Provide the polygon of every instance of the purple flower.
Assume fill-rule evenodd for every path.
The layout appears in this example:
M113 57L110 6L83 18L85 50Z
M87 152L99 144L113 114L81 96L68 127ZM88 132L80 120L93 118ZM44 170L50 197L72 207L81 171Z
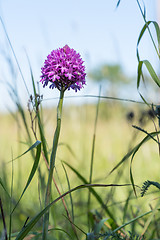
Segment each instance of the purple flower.
M40 82L42 82L43 86L44 87L48 85L49 82L50 84L49 88L58 88L61 92L61 90L65 91L66 89L70 90L70 88L74 89L76 92L82 88L85 83L86 85L85 76L86 76L85 69L84 65L79 53L78 53L73 49L72 49L67 45L66 45L62 48L60 48L56 50L54 50L48 55L46 61L45 59L44 65L41 69L42 74Z

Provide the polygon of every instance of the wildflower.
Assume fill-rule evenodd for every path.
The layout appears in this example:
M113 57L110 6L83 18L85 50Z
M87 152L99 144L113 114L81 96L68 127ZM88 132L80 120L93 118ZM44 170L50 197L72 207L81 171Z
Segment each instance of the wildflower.
M83 64L83 60L81 58L79 53L78 53L73 49L72 49L67 45L66 45L62 48L61 48L54 50L48 55L46 61L45 59L44 65L41 69L42 74L40 82L42 82L43 86L44 87L48 85L49 82L50 84L49 88L59 88L57 89L61 91L61 90L65 91L66 89L70 90L70 88L71 88L76 91L81 89L86 82L85 79L86 74L85 72L85 68Z

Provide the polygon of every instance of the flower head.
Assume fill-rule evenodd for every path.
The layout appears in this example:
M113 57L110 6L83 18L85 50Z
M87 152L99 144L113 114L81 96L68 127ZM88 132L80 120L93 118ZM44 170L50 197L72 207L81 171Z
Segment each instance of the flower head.
M76 91L81 89L86 82L85 79L86 74L85 72L85 68L83 64L83 60L81 58L79 53L78 53L73 49L72 49L67 45L66 45L62 48L60 48L56 50L54 50L48 55L46 61L45 59L44 65L41 69L42 74L40 82L42 82L43 86L44 87L48 85L49 82L50 84L49 88L58 88L61 92L61 90L65 91L67 88L69 91L70 87Z

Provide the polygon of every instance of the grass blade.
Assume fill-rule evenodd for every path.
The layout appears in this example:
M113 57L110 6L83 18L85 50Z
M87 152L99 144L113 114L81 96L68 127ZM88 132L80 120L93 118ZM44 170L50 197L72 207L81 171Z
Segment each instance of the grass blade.
M22 154L15 158L13 160L14 161L21 157L30 151L35 148L40 144L42 143L40 141L36 141L31 147ZM12 161L12 160L10 161L11 163Z
M4 190L8 196L10 199L11 197L6 188L4 185L3 181L2 180L0 176L0 184L1 186Z
M140 58L138 48L139 45L144 33L145 33L146 29L148 30L149 25L152 23L155 29L156 33L156 35L158 43L158 51L156 50L157 53L159 53L158 56L160 53L160 29L158 23L154 21L147 21L143 27L138 38L137 45L137 58L139 62L140 60Z
M144 61L139 61L138 68L137 84L137 89L139 89L141 76L143 75L142 71L142 67L144 63L147 69L150 74L150 75L153 80L158 86L159 88L160 86L160 81L157 75L152 66L148 60L142 60Z
M13 194L13 184L14 174L13 159L13 152L12 154L12 167L11 182L11 198L12 200ZM9 223L9 240L11 239L12 224L12 213L11 215L10 213ZM12 201L11 199L10 201L10 211L11 214L12 205Z
M90 191L94 196L100 204L105 211L114 222L116 223L116 221L114 217L105 204L102 199L93 188L88 189L90 190ZM77 170L67 163L68 162L63 161L78 177L84 184L88 184L88 182Z
M132 172L132 163L135 155L139 149L141 145L140 146L136 148L133 154L131 159L130 172L130 178L134 192L136 196L137 196L135 188L134 180ZM152 132L151 134L147 132L143 129L140 128L136 126L132 126L135 128L139 130L140 131L145 132L143 133L147 134L148 137L153 140L157 143L159 144L159 142L152 136Z
M94 229L94 233L95 235L98 234L99 234L99 233L102 228L104 224L108 219L109 218L105 218L105 219L100 220L99 224L98 222Z
M125 219L127 215L129 204L129 203L131 196L132 192L129 192L128 198L126 200L123 211L123 224L125 221Z
M30 147L29 150L28 150L24 153L20 156L22 156L30 150L31 150L36 147L37 147L36 155L35 160L33 164L33 166L30 173L28 180L24 189L18 201L13 209L11 214L13 213L19 203L25 192L32 180L34 176L37 169L40 158L41 150L41 143L42 142L38 141Z
M143 236L148 228L155 214L158 209L160 202L159 200L155 207L152 211L152 213L150 217L149 217L145 223L145 225L143 229L143 231L141 235Z
M7 233L7 229L5 219L5 217L2 204L1 197L0 199L0 206L2 218L4 228L5 240L8 240Z
M116 186L114 187L130 186L130 184L85 184L77 186L66 192L60 196L48 205L39 213L23 228L22 229L19 233L15 240L20 240L24 239L24 238L30 231L35 225L44 214L48 211L51 206L57 202L62 198L63 198L67 195L71 193L80 189L82 189L89 188L94 195L95 195L93 189L94 191L93 187L111 187ZM118 228L117 224L116 225Z
M136 150L137 152L139 148L145 143L149 140L151 139L151 135L153 137L158 135L160 132L160 131L156 132L153 132L148 135L138 144L129 152L125 155L122 159L109 173L107 177L112 173L125 162L128 158L132 156L132 155Z
M20 66L14 50L9 37L4 23L1 17L0 16L0 20L5 34L7 39L12 52L14 57L19 71L22 78L23 82L29 96L29 91L24 77Z
M70 202L71 206L72 218L73 224L74 222L74 214L73 201L71 193L70 195L69 193L70 197ZM62 162L62 166L64 170L67 181L69 191L71 189L70 186L70 184L67 172L65 168L63 163Z
M98 99L96 110L96 113L94 125L94 130L93 134L92 147L91 156L90 167L90 171L89 182L91 185L92 181L93 172L94 156L95 145L96 137L97 122L98 120L99 107L100 101L100 96ZM90 232L90 228L89 215L90 210L91 194L90 196L91 192L89 190L88 197L87 207L88 209L88 225L89 229L88 229ZM99 96L101 95L101 85L99 91Z
M115 229L113 232L114 233L120 230L126 226L132 223L145 216L153 212L152 210L150 211L149 211L139 216L134 218L126 223Z

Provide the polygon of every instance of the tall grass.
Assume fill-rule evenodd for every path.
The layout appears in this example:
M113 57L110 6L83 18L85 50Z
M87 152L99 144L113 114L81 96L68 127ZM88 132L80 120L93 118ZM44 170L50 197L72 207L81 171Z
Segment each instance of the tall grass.
M137 87L143 102L137 102L133 100L127 100L137 105L133 107L137 114L140 109L139 104L147 113L146 122L138 121L138 117L132 122L125 118L130 105L117 103L117 100L124 103L125 99L113 98L105 96L89 96L97 98L97 105L65 106L64 110L60 140L56 139L52 142L53 133L56 125L56 109L43 109L43 97L36 85L31 66L30 67L31 81L33 89L31 94L27 88L29 98L27 108L23 107L15 85L9 84L9 92L17 110L6 116L1 115L1 137L1 146L4 150L1 155L0 182L0 201L1 219L0 223L1 239L91 239L160 239L159 216L159 192L160 186L158 182L159 178L159 128L158 124L160 116L157 105L147 101L140 92L141 81L145 82L145 77L143 73L143 65L145 65L150 75L150 79L160 88L160 81L156 72L149 61L140 59L139 44L143 39L144 32L148 30L152 41L159 58L160 29L156 22L147 21L138 0L137 2L145 22L137 42L137 54L138 64ZM12 51L26 87L25 81L9 38L2 20L1 20ZM47 224L47 234L42 234L46 213L50 213L50 218ZM153 38L150 28L150 23L154 26L156 33L156 39ZM50 200L45 198L49 190ZM152 117L148 114L148 109L153 113ZM47 187L52 181L52 187ZM153 186L153 191L147 190ZM158 47L154 41L158 40ZM49 165L49 158L53 164ZM119 6L120 0L116 5ZM9 149L12 144L12 150ZM153 178L148 180L145 178Z

